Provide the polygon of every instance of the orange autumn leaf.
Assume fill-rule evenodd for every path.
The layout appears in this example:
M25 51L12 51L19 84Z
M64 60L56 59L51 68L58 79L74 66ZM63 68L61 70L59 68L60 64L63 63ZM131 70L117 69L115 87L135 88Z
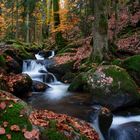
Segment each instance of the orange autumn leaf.
M4 110L6 107L6 106L5 102L1 102L0 105L0 109Z
M18 125L12 125L10 128L11 131L20 131L20 129Z
M8 126L8 122L6 121L4 121L3 124L4 127L7 127Z
M7 139L10 140L11 140L11 134L6 134Z

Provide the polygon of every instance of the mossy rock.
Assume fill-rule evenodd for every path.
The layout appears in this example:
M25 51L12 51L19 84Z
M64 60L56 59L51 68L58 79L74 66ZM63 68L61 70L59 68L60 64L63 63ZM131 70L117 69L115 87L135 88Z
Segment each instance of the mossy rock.
M133 77L137 84L140 86L140 55L136 55L131 57L130 57L123 61L122 66L123 67L127 70L129 74Z
M19 51L19 57L23 59L29 59L34 58L32 54L27 52L25 48L27 48L25 46L14 43L13 45L12 43L13 48L20 50Z
M7 87L7 81L5 80L3 75L0 75L0 90L8 90Z
M87 74L83 72L81 73L77 76L76 76L70 85L68 89L70 91L74 91L72 92L79 91L81 92L88 91L87 84L87 79L88 81L87 76Z
M26 140L23 133L22 134L22 129L25 129L29 131L32 130L32 125L28 119L27 115L29 114L25 114L30 110L29 107L27 109L27 104L18 99L19 100L18 102L14 102L14 99L18 100L17 99L16 97L13 98L10 93L2 91L0 91L0 103L5 102L6 104L6 108L4 110L0 110L0 126L3 126L3 121L8 122L8 124L6 128L5 127L6 135L5 133L4 135L0 135L0 139L5 140L7 140L6 134L7 134L10 134L11 136L11 140ZM12 125L18 125L20 129L20 131L11 131L10 128ZM22 117L20 117L22 111L23 112L24 112ZM11 106L13 107L9 107L9 105Z
M138 92L138 88L134 81L133 80L126 71L126 70L117 66L113 65L105 65L107 66L102 66L98 67L96 71L94 73L90 73L88 76L88 86L90 87L90 91L92 95L93 93L93 103L100 104L104 106L109 107L111 110L119 108L119 107L130 106L137 103L140 98L140 94Z
M13 74L13 79L15 76L16 80L14 82L13 87L12 85L13 91L12 91L15 95L19 96L23 96L29 92L30 90L31 92L32 83L32 79L30 78L31 77L26 74L19 74L14 76Z
M0 66L3 66L1 67L5 66L5 59L3 55L0 55Z
M70 61L72 62L68 62L64 64L57 65L53 65L48 68L48 71L52 73L56 76L58 80L63 81L63 76L67 74L68 73L72 73L76 71L73 69L74 61Z
M62 77L62 81L65 83L71 83L75 77L77 73L67 72L69 73L67 73Z
M123 61L120 59L116 59L111 62L112 65L116 65L121 67Z

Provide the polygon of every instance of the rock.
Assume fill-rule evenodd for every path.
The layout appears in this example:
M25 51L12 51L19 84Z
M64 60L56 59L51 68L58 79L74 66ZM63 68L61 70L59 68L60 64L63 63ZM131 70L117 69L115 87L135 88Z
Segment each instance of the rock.
M26 74L20 74L16 75L15 76L13 75L11 79L12 81L13 79L13 84L12 89L13 87L13 93L18 96L21 96L27 93L31 90L32 82L31 78Z
M0 72L0 90L7 90L7 80L6 82L4 75L3 77L3 73L1 74Z
M108 133L113 120L113 115L109 109L101 106L93 106L93 110L91 115L90 116L92 117L90 117L92 121L92 123L96 125L95 123L97 123L98 127L99 127L99 131L101 131L101 132L105 139L106 138L108 137ZM99 122L96 122L97 121Z
M48 72L45 78L45 82L48 83L49 83L57 81L56 78L53 74Z
M87 81L88 79L87 78L87 74L83 72L84 73L81 73L77 76L75 78L70 85L68 89L70 91L77 92L78 91L83 92L84 91L88 91L88 87L87 83L88 85Z
M13 72L11 73L17 73L15 74L20 73L22 72L22 68L18 62L11 57L10 56L6 56L6 61L7 69L8 74L9 73Z
M131 57L130 57L123 61L122 65L123 69L124 67L128 72L133 78L140 87L140 55L136 55Z
M77 75L75 73L69 72L67 73L61 78L64 83L71 83L75 77Z
M100 104L109 108L112 110L119 108L119 107L130 106L136 103L137 103L140 98L140 94L138 92L138 88L133 80L128 74L125 70L117 66L113 65L105 65L107 66L102 66L98 67L96 71L93 73L89 73L88 78L88 86L90 87L90 91L93 95L93 103Z
M85 73L82 73L76 77L69 87L69 91L87 91L91 93L93 97L92 99L92 103L94 104L98 104L106 107L112 110L118 109L118 108L127 106L131 106L138 103L139 99L140 99L140 95L138 92L138 88L134 81L124 69L114 65L105 65L97 68L97 69L94 73L94 70L91 70Z
M49 86L42 82L38 81L33 81L32 88L33 91L36 92L42 92L46 90Z
M64 64L58 65L53 65L48 68L47 68L49 72L53 73L57 78L58 80L63 81L62 77L64 77L64 75L70 72L75 72L75 69L74 71L73 66L74 62L69 62Z
M113 128L111 128L110 133L110 137L107 139L120 140L139 140L140 138L140 122L127 122L129 123L125 123L117 126Z

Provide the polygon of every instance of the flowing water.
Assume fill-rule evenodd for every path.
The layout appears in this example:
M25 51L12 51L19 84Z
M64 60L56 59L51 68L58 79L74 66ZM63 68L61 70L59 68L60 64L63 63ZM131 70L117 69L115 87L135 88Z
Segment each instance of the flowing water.
M68 84L65 84L57 80L53 73L48 72L47 67L52 64L50 60L44 60L44 58L38 54L36 54L36 58L39 60L25 60L23 63L23 73L25 73L29 75L32 79L33 80L42 82L46 83L49 87L50 88L47 88L45 92L38 92L40 93L35 92L34 91L32 97L28 98L26 101L34 107L38 109L46 109L54 111L58 113L64 113L81 119L88 120L89 120L91 112L93 111L93 107L88 103L90 103L92 98L90 94L78 93L71 93L67 91L67 90L69 86ZM113 117L113 121L111 127L109 131L109 135L107 139L108 140L140 140L140 115L133 116L129 116L122 117L124 116L115 116ZM98 127L98 115L93 121L93 125L94 125L96 130L99 132L101 140L105 140L104 139ZM52 80L48 82L46 79L48 75L52 77ZM49 59L53 57L54 56L54 52L51 53L53 54L49 57Z

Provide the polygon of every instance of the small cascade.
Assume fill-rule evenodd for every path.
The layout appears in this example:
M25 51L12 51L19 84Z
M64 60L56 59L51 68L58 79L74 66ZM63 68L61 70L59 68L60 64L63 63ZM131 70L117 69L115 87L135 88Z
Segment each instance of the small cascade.
M27 74L33 79L31 80L43 82L47 84L50 88L48 89L46 89L45 93L47 98L52 99L60 99L65 96L66 96L66 92L68 88L69 85L64 84L58 81L57 80L53 73L48 72L47 69L48 66L51 65L50 61L52 60L44 59L45 58L38 54L40 53L36 54L35 56L37 60L25 60L23 63L23 68L22 72ZM53 50L52 53L50 57L49 58L49 59L53 57L54 57L55 54Z
M55 51L51 51L51 55L47 58L49 59L53 58L55 55Z
M38 54L35 54L35 58L38 60L44 60L44 57Z
M32 79L33 80L44 82L45 82L46 77L47 73L47 70L44 65L43 65L35 60L25 60L23 63L23 68L22 73L25 73L29 75ZM41 71L45 72L43 73L39 72Z

